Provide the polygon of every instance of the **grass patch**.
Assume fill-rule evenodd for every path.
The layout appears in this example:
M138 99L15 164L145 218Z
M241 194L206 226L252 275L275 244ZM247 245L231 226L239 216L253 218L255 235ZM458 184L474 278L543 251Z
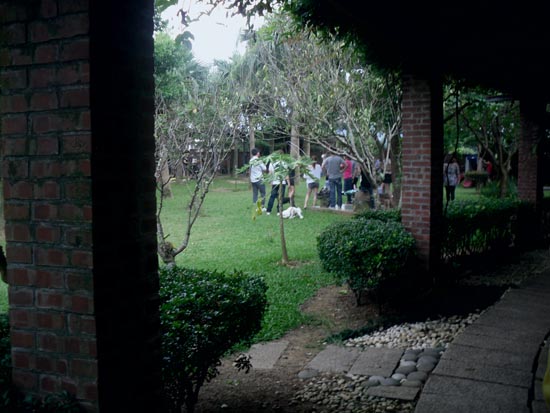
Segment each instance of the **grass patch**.
M256 336L256 341L272 340L282 336L285 332L302 324L313 322L310 317L303 315L298 308L320 288L334 283L332 276L322 270L317 256L316 237L327 226L334 222L347 220L350 216L346 214L306 210L303 219L285 220L285 231L290 261L297 263L292 268L279 265L281 253L278 219L275 213L270 216L263 215L252 220L253 208L249 184L246 178L220 177L213 184L206 198L200 217L193 228L190 243L186 251L176 258L179 266L222 271L240 270L262 276L267 281L269 306L263 321L262 331ZM168 239L176 245L180 242L185 217L181 212L191 188L184 184L173 185L174 198L165 201L163 220ZM456 194L458 200L478 196L474 188L463 188L459 186ZM0 282L0 312L7 312L7 286ZM296 204L302 207L306 188L302 179L296 189ZM267 196L270 190L268 185Z
M287 331L312 320L300 312L299 306L319 289L334 282L332 277L321 269L317 254L316 237L326 226L334 222L350 219L348 214L305 210L304 219L285 220L285 233L290 260L295 264L291 267L280 266L281 254L279 223L276 214L260 216L253 220L253 206L248 181L224 177L216 180L207 197L199 218L193 228L190 244L184 253L177 257L177 264L184 267L227 271L238 270L262 276L268 285L268 309L264 317L262 328L255 341L273 340L281 336ZM176 236L183 231L183 217L180 212L190 194L187 185L173 185L174 198L165 201L163 220L169 240L176 246L182 240ZM302 206L306 188L305 181L297 185L296 204Z
M205 200L200 216L192 230L190 245L177 259L177 265L193 268L226 271L238 270L262 276L267 281L269 306L263 321L262 331L256 336L256 341L272 340L281 336L290 329L311 321L310 317L301 314L299 306L320 288L332 284L334 278L322 270L317 256L316 237L325 227L333 222L347 220L351 216L332 212L304 211L305 219L285 220L285 233L290 260L296 264L291 267L280 266L281 250L278 218L275 213L269 216L263 215L254 220L251 190L246 178L221 177L214 182ZM181 241L186 217L181 213L185 208L185 201L189 198L191 188L185 184L176 184L172 186L174 197L165 201L163 220L167 237L176 246ZM0 284L0 312L7 312L7 289L5 284ZM296 189L296 205L303 205L306 187L303 179Z

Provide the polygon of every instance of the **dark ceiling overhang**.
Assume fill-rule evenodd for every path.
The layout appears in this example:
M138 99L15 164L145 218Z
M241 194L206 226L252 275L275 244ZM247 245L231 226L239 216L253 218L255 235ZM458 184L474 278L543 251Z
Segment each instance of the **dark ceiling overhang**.
M330 0L304 0L297 13L307 22L315 26L354 35L364 46L369 60L384 68L401 68L422 74L443 74L472 83L496 89L520 99L525 97L550 100L550 1L526 1L509 4L495 1L425 2L399 0L374 2L357 0L344 1Z

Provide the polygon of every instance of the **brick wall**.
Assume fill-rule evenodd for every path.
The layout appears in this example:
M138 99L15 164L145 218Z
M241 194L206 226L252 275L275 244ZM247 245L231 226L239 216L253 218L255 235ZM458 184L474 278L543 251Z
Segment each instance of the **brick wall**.
M521 199L530 201L535 203L539 210L543 196L542 179L541 145L539 143L543 137L542 135L545 129L544 121L545 113L545 106L542 102L522 100L520 104L521 136L518 151L518 194Z
M432 269L436 266L439 259L441 228L443 185L443 161L442 88L440 82L413 75L404 75L403 80L402 121L403 138L402 153L402 220L404 225L415 237L421 258L428 269Z
M0 122L2 137L2 166L12 342L13 378L18 387L27 393L41 395L67 389L90 411L159 411L158 279L157 274L154 178L152 47L152 2L116 2L77 0L0 0L0 23L5 46L0 49Z

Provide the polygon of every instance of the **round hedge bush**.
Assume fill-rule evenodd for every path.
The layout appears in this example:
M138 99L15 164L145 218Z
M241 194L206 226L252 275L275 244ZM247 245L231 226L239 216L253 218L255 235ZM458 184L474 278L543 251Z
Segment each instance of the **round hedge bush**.
M317 246L319 255L323 268L341 281L346 281L356 294L369 290L374 291L382 287L383 283L400 275L415 252L415 241L411 234L406 231L401 223L392 220L384 221L372 219L357 219L341 223L337 223L328 227L317 237Z
M165 391L170 402L169 411L179 412L184 403L188 411L192 411L197 401L199 391L202 385L217 375L221 357L237 344L248 343L261 328L261 321L267 305L267 285L262 278L237 271L230 273L173 267L162 269L160 273L160 292L161 306L160 310L162 341L163 363L162 369Z

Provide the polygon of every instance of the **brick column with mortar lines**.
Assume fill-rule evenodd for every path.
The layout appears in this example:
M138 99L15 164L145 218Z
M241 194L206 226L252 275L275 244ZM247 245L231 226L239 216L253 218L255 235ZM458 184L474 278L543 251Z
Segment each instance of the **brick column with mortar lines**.
M0 0L0 28L3 45L0 51L0 121L2 137L2 168L12 350L13 376L15 384L25 393L40 396L67 390L89 411L116 411L122 406L129 408L159 406L159 387L158 286L154 214L152 71L152 50L152 1L131 12L122 5L91 6L88 0L39 0L31 2ZM124 71L149 98L117 107L119 118L116 123L104 116L117 98L131 99L127 92L112 96L117 87L105 80L102 70L108 66L113 74ZM118 188L112 176L124 176L124 184L134 189L112 197L107 214L104 185ZM124 33L126 42L139 51L122 54L117 60L107 38L117 41L117 30ZM128 159L120 160L111 154L111 142L116 138L119 146L138 146L126 153ZM106 320L111 318L120 323L131 314L134 320L120 332ZM125 381L116 389L110 389L113 380ZM94 81L89 67L99 67ZM120 245L130 245L136 249L121 251Z
M539 144L543 138L545 127L544 121L546 114L545 109L545 105L542 101L525 99L520 101L520 115L521 133L518 150L518 192L520 199L533 202L536 206L538 211L540 211L543 195L542 178L542 166L541 145Z
M440 248L443 195L443 120L442 86L440 81L412 75L404 75L403 80L402 119L403 140L402 151L402 222L406 229L411 232L416 240L419 253L427 269L431 270L437 267L440 257Z
M1 74L2 90L0 98L3 150L2 168L5 217L6 252L9 265L9 296L12 345L13 378L16 385L27 394L42 395L66 390L78 397L86 407L97 405L97 359L92 280L91 135L89 93L89 63L87 45L89 41L88 9L84 2L66 2L44 1L28 5L13 1L5 1L0 4L2 31L6 47L2 49Z

